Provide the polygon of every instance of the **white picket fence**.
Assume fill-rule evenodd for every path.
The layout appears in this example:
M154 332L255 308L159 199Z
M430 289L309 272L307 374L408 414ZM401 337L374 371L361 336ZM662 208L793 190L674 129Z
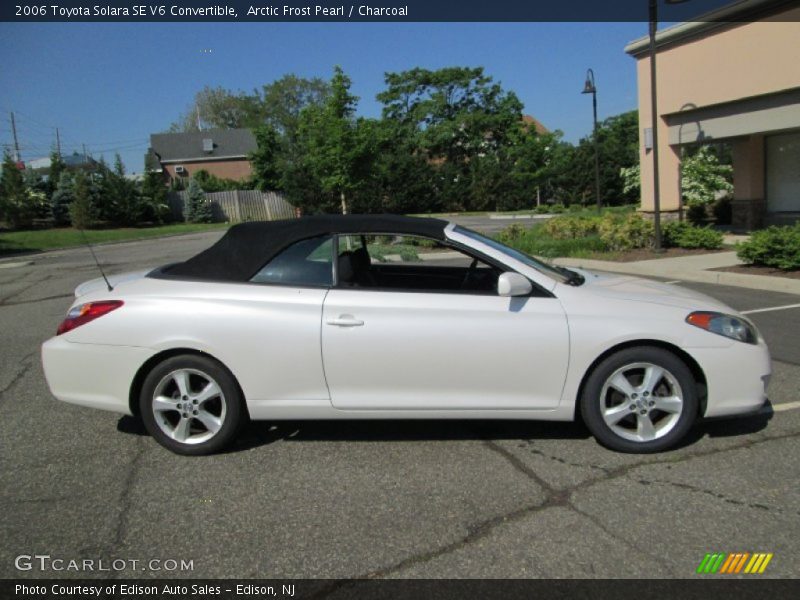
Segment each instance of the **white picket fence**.
M257 221L267 221L296 218L295 208L279 192L263 192L256 190L235 190L210 193L206 193L206 201L211 203L215 220L232 222ZM174 217L179 220L183 220L187 191L171 192L168 196L168 201Z

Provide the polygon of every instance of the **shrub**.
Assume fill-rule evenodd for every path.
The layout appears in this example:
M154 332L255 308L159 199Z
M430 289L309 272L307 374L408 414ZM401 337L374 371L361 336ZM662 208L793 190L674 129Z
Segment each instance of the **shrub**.
M549 214L549 210L548 205L544 204L542 205L536 206L533 210L534 214Z
M560 240L581 238L598 233L598 229L601 219L597 217L562 216L549 219L543 226L544 233L553 239Z
M685 222L674 221L665 224L663 230L663 242L666 247L675 247L689 249L695 249L699 248L708 249L717 249L721 247L723 243L723 234L709 227L697 227Z
M642 248L649 248L653 246L655 233L653 223L649 220L645 219L639 214L633 213L621 218L611 214L606 214L600 221L598 227L600 238L610 251L621 251Z
M791 270L800 269L800 223L793 226L773 226L766 229L752 233L750 240L737 245L737 256L746 263L777 268L783 270Z
M559 203L555 203L557 204L550 205L549 208L548 212L552 214L560 214L566 212L566 208L563 204Z
M521 238L526 232L525 228L522 225L515 223L505 228L497 235L497 239L502 243L513 246L515 242Z

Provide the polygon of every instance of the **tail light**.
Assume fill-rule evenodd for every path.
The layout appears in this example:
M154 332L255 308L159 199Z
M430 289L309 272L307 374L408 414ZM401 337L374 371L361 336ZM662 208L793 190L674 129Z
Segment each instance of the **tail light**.
M122 306L124 302L117 300L109 300L86 303L73 307L68 313L66 318L59 326L57 330L57 335L61 335L102 316Z

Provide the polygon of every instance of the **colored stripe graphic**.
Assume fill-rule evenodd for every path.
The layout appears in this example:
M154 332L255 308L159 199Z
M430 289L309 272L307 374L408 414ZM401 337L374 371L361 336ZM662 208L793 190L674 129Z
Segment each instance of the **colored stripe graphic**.
M730 569L735 562L739 555L732 553L729 554L722 567L720 571L722 574L731 572Z
M750 554L746 552L741 555L741 557L736 566L735 573L739 573L742 569L746 561L750 555Z
M745 552L733 553L706 553L696 570L697 574L738 574L743 572L745 574L763 574L774 555L773 553L752 553Z

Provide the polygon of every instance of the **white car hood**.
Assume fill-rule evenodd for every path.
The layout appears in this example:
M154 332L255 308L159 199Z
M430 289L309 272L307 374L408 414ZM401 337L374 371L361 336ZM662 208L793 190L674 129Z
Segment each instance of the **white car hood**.
M603 273L581 269L572 269L581 273L585 278L585 282L581 287L591 294L607 298L643 302L693 310L712 310L736 314L735 310L721 302L705 294L674 285L632 276Z
M116 289L119 286L129 282L141 279L153 269L147 269L145 270L130 272L108 276L108 280L112 287ZM108 287L104 279L101 277L84 282L77 286L74 292L76 298L96 291L107 290Z

